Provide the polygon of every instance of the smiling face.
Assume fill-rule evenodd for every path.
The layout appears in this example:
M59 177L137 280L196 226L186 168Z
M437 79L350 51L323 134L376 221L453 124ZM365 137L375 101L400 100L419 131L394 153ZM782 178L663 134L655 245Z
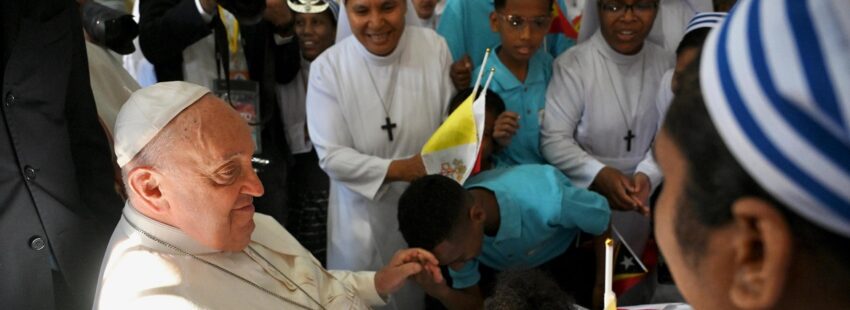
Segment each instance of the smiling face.
M406 0L346 0L345 5L349 20L352 33L361 44L371 53L380 56L386 56L392 53L398 45L405 27Z
M163 201L169 206L163 216L165 222L181 230L201 244L214 249L226 251L240 251L247 246L254 228L253 216L254 212L253 198L262 196L264 189L252 167L251 160L254 150L249 128L244 120L229 106L220 99L208 94L175 118L169 126L179 126L170 130L178 130L174 147L164 156L169 168L160 170L159 190Z
M308 61L312 61L328 48L334 44L336 33L336 25L333 19L332 13L328 10L320 13L297 13L295 17L295 31L303 58Z
M515 62L526 63L542 45L545 37L548 32L552 22L550 0L507 0L504 7L497 10L491 14L490 21L492 30L499 33L502 45L501 49L508 58Z
M605 40L612 49L622 54L631 55L640 51L652 27L658 11L658 4L656 0L598 0L599 10L600 30ZM633 5L627 9L626 5Z

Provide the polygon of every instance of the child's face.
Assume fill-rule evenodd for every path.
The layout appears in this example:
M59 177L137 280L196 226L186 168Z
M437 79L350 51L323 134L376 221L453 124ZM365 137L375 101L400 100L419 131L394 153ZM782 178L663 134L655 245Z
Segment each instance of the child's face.
M494 140L493 136L495 124L495 122L498 116L489 110L485 112L485 124L482 138L481 155L482 158L487 158L497 151L496 149L497 145Z
M515 61L527 62L541 46L545 37L548 32L552 21L550 0L507 0L504 8L491 13L491 29L500 34L503 54Z
M434 13L437 4L440 0L413 0L412 2L418 17L422 19L428 19L432 17Z

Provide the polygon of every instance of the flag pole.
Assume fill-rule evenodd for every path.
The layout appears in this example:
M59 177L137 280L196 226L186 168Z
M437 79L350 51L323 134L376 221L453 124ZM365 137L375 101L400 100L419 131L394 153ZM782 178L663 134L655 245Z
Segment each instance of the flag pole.
M474 86L472 94L473 98L476 98L478 90L479 90L480 83L490 54L492 49L488 48L485 51L485 55L475 83Z
M617 238L619 239L622 244L627 250L635 259L635 260L642 269L645 272L649 272L649 271L642 261L642 259L635 254L637 253L634 252L626 241L614 225L611 225L612 230Z
M496 70L495 68L491 68L489 74L488 78L482 91L486 93L486 92L489 88L491 82L494 76L494 74Z

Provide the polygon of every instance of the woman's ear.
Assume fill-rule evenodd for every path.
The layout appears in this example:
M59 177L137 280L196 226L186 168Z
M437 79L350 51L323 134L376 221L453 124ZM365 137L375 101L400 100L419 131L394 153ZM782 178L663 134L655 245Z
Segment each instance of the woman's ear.
M733 217L735 231L732 243L735 255L732 282L730 286L730 299L739 309L766 309L774 307L778 302L787 284L787 276L792 260L792 250L794 246L792 233L784 216L775 206L762 199L750 197L745 197L734 202L731 209Z
M163 179L163 175L158 172L154 169L150 167L136 167L129 172L127 178L127 190L133 194L129 197L135 196L134 207L155 214L161 214L167 212L169 208L169 204L163 197L161 189Z

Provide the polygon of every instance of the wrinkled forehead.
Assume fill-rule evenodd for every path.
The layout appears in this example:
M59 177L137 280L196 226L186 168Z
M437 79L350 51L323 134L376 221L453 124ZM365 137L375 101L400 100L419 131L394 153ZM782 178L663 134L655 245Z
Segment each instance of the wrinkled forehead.
M253 152L253 141L250 135L250 129L246 121L229 105L215 96L207 95L181 113L169 126L174 126L168 130L174 130L173 138L179 153L187 154L197 163L203 165L214 165L219 162L226 161L236 155L243 154L250 157Z

